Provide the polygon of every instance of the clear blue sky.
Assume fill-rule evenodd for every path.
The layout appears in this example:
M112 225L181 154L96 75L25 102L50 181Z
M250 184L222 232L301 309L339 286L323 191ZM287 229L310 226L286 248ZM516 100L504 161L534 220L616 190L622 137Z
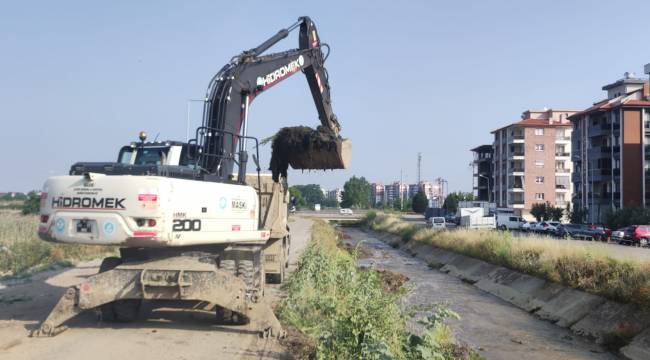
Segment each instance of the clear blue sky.
M426 180L441 176L448 180L451 189L471 190L470 147L491 142L489 131L518 119L523 109L544 107L583 108L604 96L600 86L620 78L624 71L633 71L643 77L643 64L650 62L649 29L650 3L603 1L286 1L174 1L119 1L103 2L75 1L6 1L0 7L0 142L1 154L0 191L38 189L49 174L66 174L72 162L115 160L118 148L134 140L140 129L164 139L185 139L186 126L186 99L202 97L210 77L236 53L255 46L302 15L312 16L323 40L331 45L332 53L326 64L330 75L334 109L343 126L343 135L354 140L352 167L347 171L302 173L290 172L290 183L319 183L328 188L339 186L353 174L384 182L398 179L402 167L407 181L415 181L417 152L423 153L423 176ZM298 74L257 98L251 111L251 135L267 137L284 125L317 125L317 116L303 75ZM297 47L297 38L294 33L276 49ZM198 107L194 107L193 125L198 124ZM267 165L269 153L261 157Z

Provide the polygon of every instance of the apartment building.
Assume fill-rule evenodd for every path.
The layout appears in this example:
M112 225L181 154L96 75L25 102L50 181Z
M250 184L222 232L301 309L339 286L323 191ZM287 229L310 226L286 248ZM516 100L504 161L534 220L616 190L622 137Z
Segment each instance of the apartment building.
M371 184L370 195L370 204L374 206L379 204L383 204L386 203L385 194L385 188L383 184L384 183L373 183Z
M421 181L417 184L408 184L408 198L411 199L417 194L420 189L422 189L424 193L428 200L431 200L436 197L440 195L440 187L436 184L429 181Z
M397 200L403 199L406 204L408 197L408 184L401 182L397 181L385 186L385 204L393 204Z
M473 152L473 160L472 164L473 170L473 178L472 178L474 198L478 201L485 201L492 202L493 169L492 171L493 163L493 154L494 150L492 145L482 145L470 150Z
M342 203L342 197L343 191L341 188L337 188L332 190L327 191L326 197L328 200L335 201L338 203Z
M607 98L597 102L590 107L569 117L573 125L572 156L574 167L572 178L574 193L572 207L587 210L587 220L593 222L603 222L606 212L630 205L650 206L650 141L650 89L647 80L636 78L633 74L625 73L623 78L602 87L607 93ZM650 63L646 67L646 73L650 73Z
M558 109L546 109L540 110L528 110L522 113L522 119L492 132L494 136L493 151L493 181L490 185L494 200L499 208L513 208L516 215L527 216L534 203L547 203L564 208L571 199L571 135L572 127L568 117L577 112L576 110Z

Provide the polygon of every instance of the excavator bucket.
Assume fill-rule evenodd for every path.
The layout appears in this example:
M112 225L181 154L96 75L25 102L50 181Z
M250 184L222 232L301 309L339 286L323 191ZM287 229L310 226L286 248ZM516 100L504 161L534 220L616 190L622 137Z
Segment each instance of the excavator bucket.
M272 153L270 169L273 174L273 179L277 181L279 176L287 177L288 165L295 169L319 170L338 169L344 169L348 167L351 159L351 140L341 138L321 126L315 130L309 127L299 126L297 127L286 127L280 130L274 138L272 145Z

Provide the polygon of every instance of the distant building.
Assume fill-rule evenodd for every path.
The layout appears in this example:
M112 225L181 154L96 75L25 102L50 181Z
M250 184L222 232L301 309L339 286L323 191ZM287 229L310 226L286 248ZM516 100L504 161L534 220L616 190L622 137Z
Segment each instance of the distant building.
M387 204L393 204L396 200L398 201L403 198L404 202L408 201L408 185L402 182L397 181L391 184L385 186L385 200Z
M579 208L587 211L587 221L602 222L608 211L622 208L627 205L650 206L650 87L647 80L636 78L633 74L625 73L623 78L602 87L607 93L607 98L597 102L592 106L569 117L573 125L572 148L572 157L574 165L572 180L574 189L573 208ZM650 63L645 70L650 74Z
M493 186L493 145L482 145L470 150L473 152L473 160L472 164L473 170L473 191L476 201L492 201Z
M385 194L386 196L384 184L380 183L373 183L371 184L370 195L370 205L375 206L379 205L386 204L386 201Z
M343 190L339 188L337 188L326 192L326 197L327 199L332 201L336 201L337 204L340 204L342 202L342 198Z
M527 110L522 115L522 119L492 132L494 134L493 173L492 191L494 195L493 200L497 203L497 207L514 209L515 214L526 216L534 203L547 203L564 208L571 198L571 185L570 176L572 167L571 156L571 136L572 126L568 119L576 110L543 109L545 110Z

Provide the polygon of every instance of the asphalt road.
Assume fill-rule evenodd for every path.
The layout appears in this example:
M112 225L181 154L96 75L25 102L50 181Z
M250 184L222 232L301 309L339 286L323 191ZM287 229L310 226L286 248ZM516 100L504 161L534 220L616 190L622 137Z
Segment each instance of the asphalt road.
M70 329L52 338L28 338L28 332L36 328L54 306L66 288L79 282L98 271L99 261L92 261L67 270L40 273L23 283L11 285L0 284L0 358L4 360L23 359L53 360L58 359L86 360L119 359L234 359L285 358L284 349L273 339L262 339L245 326L219 326L214 324L214 314L206 312L200 313L188 310L154 308L146 303L136 322L127 324L101 323L93 312L85 312L69 322ZM311 237L311 221L295 217L291 222L292 244L289 270L293 272L298 257ZM279 285L269 285L265 295L273 302L277 302L280 295Z
M369 234L354 228L343 227L340 229L350 237L344 241L354 244L360 242L371 256L358 260L362 266L370 266L403 274L411 280L406 285L413 287L403 299L403 306L409 306L419 304L447 303L449 308L459 314L462 319L448 321L459 341L467 344L488 359L508 360L585 359L602 360L616 358L599 347L576 336L569 331L546 321L539 320L532 315L500 299L454 277L428 267L426 263L403 252L392 248ZM415 330L419 327L413 321L410 326Z

